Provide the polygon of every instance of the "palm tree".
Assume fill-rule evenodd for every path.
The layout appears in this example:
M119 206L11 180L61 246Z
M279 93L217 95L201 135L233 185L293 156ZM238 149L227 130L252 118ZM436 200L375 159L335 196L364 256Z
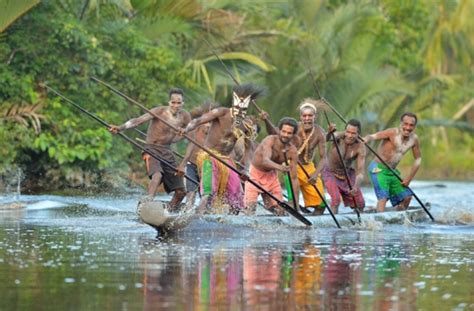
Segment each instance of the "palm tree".
M203 2L196 0L138 0L132 2L128 0L110 1L87 0L82 3L81 18L95 18L99 13L101 7L105 6L116 13L115 18L125 18L156 44L165 44L179 50L186 67L190 69L194 82L215 99L220 86L226 91L228 86L234 83L222 65L221 61L229 68L237 79L250 70L271 71L272 67L256 55L245 49L246 38L266 35L270 35L260 31L247 31L246 17L241 13L237 13L242 4L235 4L229 5L228 1Z
M4 31L16 20L21 16L27 12L40 2L40 0L0 0L0 34Z
M474 22L471 17L474 13L474 2L467 0L461 0L453 7L452 2L444 1L437 3L437 14L432 27L429 31L428 36L423 53L425 61L424 65L427 73L426 84L433 84L437 85L432 89L431 96L426 96L415 100L416 107L425 106L431 106L431 117L435 120L444 120L444 122L427 121L428 126L433 124L432 133L432 144L437 146L439 136L443 141L444 145L449 146L448 136L446 130L446 126L460 126L455 114L451 118L446 116L447 111L458 111L472 101L472 90L468 89L464 86L466 82L473 79L474 33ZM443 94L448 87L455 88L460 92L471 95L466 101L453 103ZM445 122L450 119L456 122ZM443 110L443 107L450 108Z
M314 90L310 70L313 72L322 94L344 115L365 117L366 121L376 122L379 116L367 114L363 111L378 111L382 117L387 113L386 108L400 103L400 97L413 92L409 84L394 69L384 65L385 47L375 45L377 37L376 26L381 24L382 16L378 10L366 5L350 3L339 6L334 10L325 6L315 6L314 3L295 1L288 8L285 17L290 21L282 31L288 35L274 39L270 39L271 43L265 51L267 61L277 66L276 70L267 74L266 79L270 95L265 106L272 115L281 116L289 113L296 114L296 106L305 97L319 97Z

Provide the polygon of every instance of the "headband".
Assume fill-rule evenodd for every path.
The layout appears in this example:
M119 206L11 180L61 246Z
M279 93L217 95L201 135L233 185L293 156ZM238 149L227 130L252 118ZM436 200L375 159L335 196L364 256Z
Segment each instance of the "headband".
M313 109L315 114L317 113L317 109L314 104L307 102L303 104L302 104L299 110L300 110L301 113L304 109L308 108Z

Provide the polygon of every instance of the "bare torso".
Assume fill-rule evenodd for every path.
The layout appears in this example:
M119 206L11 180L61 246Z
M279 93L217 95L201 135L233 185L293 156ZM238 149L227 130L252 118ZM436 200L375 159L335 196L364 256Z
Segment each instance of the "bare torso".
M388 138L383 139L378 149L378 153L383 160L393 168L397 166L401 160L404 154L414 147L418 140L417 135L413 133L408 137L403 137L399 129L397 128L390 129ZM381 162L377 158L376 159L377 162Z
M226 108L216 108L218 109L222 109L220 116L211 121L209 132L206 138L205 145L206 147L211 148L217 151L223 155L229 155L233 149L237 139L233 132L233 126L232 128L233 119L230 113L230 109Z
M351 144L347 144L344 140L344 134L337 136L338 145L342 156L344 160L344 164L347 168L352 167L354 161L360 156L365 156L365 147L362 142L356 141ZM336 147L332 141L331 146L328 155L328 167L330 171L339 175L344 175L344 168L340 160Z
M314 125L312 131L305 132L300 121L298 132L292 142L297 148L298 154L298 158L303 164L307 164L312 162L316 148L321 152L324 153L325 149L324 145L325 143L325 138L323 130L318 126Z
M166 124L156 118L152 118L150 121L147 133L147 138L146 140L148 144L152 144L169 145L183 138L180 136ZM168 107L159 107L150 110L155 114L172 125L177 128L181 128L188 124L191 120L190 114L186 111L183 110L174 115L169 111Z
M279 139L278 135L269 135L260 143L255 151L252 161L252 165L258 169L264 171L269 171L273 169L269 164L268 161L269 160L279 165L283 164L285 161L285 157L284 152L286 149L289 160L291 160L291 154L295 154L294 158L296 158L296 147L291 144L285 146Z
M203 124L194 130L194 139L200 144L204 144L206 138L209 131L210 125L208 124ZM189 143L193 146L189 160L189 162L196 164L196 159L197 155L200 150L200 148L199 148L193 144Z

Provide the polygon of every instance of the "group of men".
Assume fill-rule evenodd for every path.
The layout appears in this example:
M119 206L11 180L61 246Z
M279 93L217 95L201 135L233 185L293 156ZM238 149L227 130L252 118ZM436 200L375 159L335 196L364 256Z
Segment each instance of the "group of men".
M368 171L378 200L377 211L382 212L388 200L400 210L407 209L412 194L408 187L422 162L418 137L414 132L418 119L413 113L403 113L399 128L392 128L362 137L360 121L353 119L348 121L344 131L336 133L334 124L330 124L327 133L316 122L318 110L324 107L324 102L306 98L299 106L300 121L287 117L282 118L277 127L273 126L267 113L262 111L257 118L247 114L250 104L262 94L262 89L250 84L234 86L232 107L213 107L208 104L202 107L200 112L193 116L184 109L184 92L179 89L170 89L168 106L159 106L139 117L130 120L119 126L112 125L109 130L114 134L149 122L144 157L149 181L147 201L153 200L158 187L163 182L166 193L175 192L168 206L171 211L179 211L183 199L187 196L187 202L193 204L197 192L201 195L200 212L213 212L226 206L231 214L243 213L249 215L255 214L259 194L262 198L265 209L277 215L284 215L289 205L300 212L321 215L326 207L337 213L342 198L344 205L363 212L365 202L360 187L363 180L366 155L366 142L381 140L377 157L369 164ZM415 159L408 177L400 182L396 168L402 157L411 149ZM189 139L186 153L178 164L170 145L185 138ZM260 130L259 119L265 123L268 134L259 144L255 139ZM288 204L284 199L278 172L285 174L287 186ZM328 207L324 198L325 188L331 199ZM299 192L303 194L304 206L299 206ZM182 176L187 178L186 185Z

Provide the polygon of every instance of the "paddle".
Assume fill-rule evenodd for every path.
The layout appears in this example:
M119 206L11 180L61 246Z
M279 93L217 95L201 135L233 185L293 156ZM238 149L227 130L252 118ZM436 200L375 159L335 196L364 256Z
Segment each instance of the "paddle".
M238 170L227 162L223 160L219 157L213 152L209 149L197 142L196 140L185 133L181 134L189 141L194 144L201 149L206 152L212 157L243 178L249 182L261 191L265 193L274 200L291 215L296 218L307 226L311 226L312 224L310 221L287 204L280 200L270 193L257 183L249 178L248 176ZM156 114L151 111L140 103L121 92L113 87L107 83L95 77L91 77L92 80L106 87L114 93L122 97L128 101L136 105L149 114L158 120L162 122L173 130L179 133L182 133L182 130L176 127Z
M352 187L347 168L344 162L344 159L341 152L335 136L334 132L329 133L331 134L334 144L336 148L339 159L343 167L344 172L346 180L347 183L350 191L352 192ZM358 219L359 223L361 223L360 213L358 209L357 203L355 198L356 197L351 194L355 207L355 209ZM324 110L324 114L327 121L328 125L330 125L330 122L327 114Z
M237 80L232 74L223 61L215 51L212 45L204 38L203 39L203 40L208 46L211 51L214 55L219 61L222 65L227 73L231 78L236 85L240 85L240 84ZM252 99L251 101L254 106L260 114L264 111L256 104L255 100Z
M289 171L285 173L288 180L288 184L290 189L290 192L295 210L298 210L298 198L296 198L294 190L290 172ZM287 155L287 149L283 150L284 158L284 162L287 167L289 166Z
M45 84L44 83L44 87L53 92L54 94L73 106L90 117L106 127L108 128L112 127L108 123L92 113L88 111L68 98L63 95L59 92ZM133 145L137 148L149 154L154 158L159 161L163 163L172 169L178 171L173 165L164 159L157 155L153 153L153 151L146 148L137 143L133 140L124 134L119 132L118 135ZM183 176L197 185L200 183L186 175Z
M340 229L341 227L336 218L333 212L329 206L323 195L317 187L316 185L312 184L313 187L316 191L322 200L323 203L328 211L335 222L338 228ZM298 163L298 164L302 170L308 180L310 179L310 175L309 174L306 170L303 165L299 160Z
M205 42L209 47L211 51L223 66L228 74L234 82L236 85L240 85L236 78L234 77L225 64L219 56L215 51L211 44L205 39L203 39ZM334 215L325 202L325 204L328 209L338 228L341 228ZM251 100L252 103L257 110L260 114L264 111L258 106L254 100ZM316 187L317 186L313 185L317 190L317 192L323 201L324 202L326 201L320 192ZM273 124L271 124L271 122L267 117L266 122L268 122L273 128ZM300 167L304 169L300 164ZM308 177L309 175L305 172Z
M314 76L310 67L309 72L313 81L313 86L320 99L339 117L347 126L347 122L341 114L322 96L316 84L315 83ZM403 180L385 161L380 157L376 151L367 144L359 134L358 139L378 158L380 162L386 166L397 179L401 182L403 182ZM408 185L407 187L411 192L415 198L434 223L435 219L434 218L426 207L418 197Z

